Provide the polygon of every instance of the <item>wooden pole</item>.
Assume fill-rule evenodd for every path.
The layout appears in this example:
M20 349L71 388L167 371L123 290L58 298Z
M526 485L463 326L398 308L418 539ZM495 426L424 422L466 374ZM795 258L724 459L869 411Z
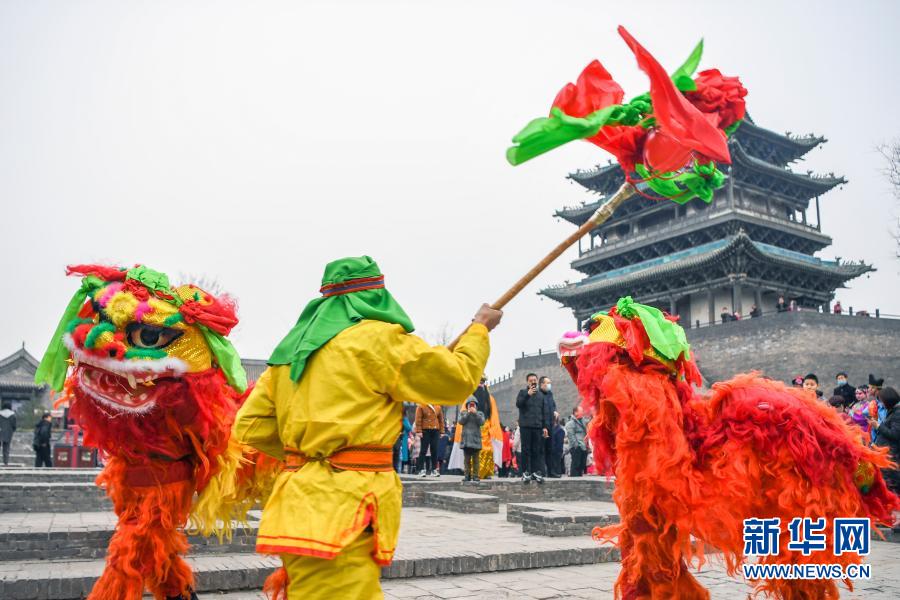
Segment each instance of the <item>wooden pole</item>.
M630 183L625 182L614 195L601 205L585 223L552 250L523 276L497 300L490 306L497 310L501 310L544 270L569 248L585 235L589 234L594 228L604 223L612 216L616 209L635 193L635 189ZM462 333L447 347L452 350L460 340Z

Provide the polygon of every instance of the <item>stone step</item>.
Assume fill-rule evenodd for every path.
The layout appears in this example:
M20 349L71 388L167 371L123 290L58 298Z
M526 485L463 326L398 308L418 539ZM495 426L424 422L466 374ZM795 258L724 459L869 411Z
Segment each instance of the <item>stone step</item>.
M453 491L435 491L424 494L424 506L461 513L499 513L499 499L495 496Z
M507 504L507 521L521 523L523 532L528 534L552 537L573 536L590 536L593 529L599 526L601 527L620 522L617 508L614 503L599 502L568 503Z
M101 489L91 482L0 482L0 513L9 512L51 512L64 513L108 511L112 509L112 504Z
M611 501L614 483L602 477L593 476L576 478L546 479L542 485L532 482L526 484L517 478L493 478L476 482L463 482L461 476L445 476L438 478L402 477L404 506L423 506L425 493L436 491L456 491L496 496L500 503L521 503L583 501Z
M0 468L0 483L53 483L57 482L64 483L93 483L100 471L98 468L87 469L69 468L34 468L32 460L30 465L24 468L10 469Z
M619 561L618 551L596 546L555 549L531 549L524 547L517 551L505 552L475 551L440 555L402 556L399 552L392 565L382 570L382 579L395 579L444 575L454 575L603 563ZM104 560L13 561L0 562L0 598L7 600L74 600L87 595L104 568ZM248 554L227 553L227 554L193 556L188 559L194 569L198 593L223 592L260 589L267 575L281 563L277 557Z
M104 557L110 539L115 529L116 517L113 513L94 512L58 514L48 513L33 513L5 514L0 517L0 561L36 559L84 559ZM190 555L237 553L254 553L258 523L254 520L245 525L235 524L232 540L221 542L216 538L189 535Z
M101 559L88 560L58 561L28 561L0 562L0 598L7 600L72 600L84 598L104 569L105 561ZM265 579L280 563L279 558L248 554L222 554L218 555L196 556L188 559L193 568L198 592L257 590L261 588Z
M610 501L614 483L600 477L549 479L543 484L532 483L524 484L519 479L505 478L494 478L476 483L464 483L461 476L445 476L437 478L402 477L404 506L424 506L425 493L451 491L484 494L497 497L500 503L583 501ZM59 469L32 469L19 476L10 469L6 477L0 477L0 512L77 512L110 510L110 504L103 492L90 481L94 478L85 471L95 474L95 470Z

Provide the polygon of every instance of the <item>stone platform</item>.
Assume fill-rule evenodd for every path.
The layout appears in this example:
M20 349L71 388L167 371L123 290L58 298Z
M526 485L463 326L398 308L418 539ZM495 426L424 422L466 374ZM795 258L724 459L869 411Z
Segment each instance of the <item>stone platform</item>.
M111 505L103 492L92 483L100 470L86 469L44 469L0 468L0 512L83 512L111 510ZM403 476L403 506L425 506L427 492L457 492L481 494L497 497L499 503L516 502L553 502L587 500L610 501L613 484L603 478L596 477L549 479L543 484L525 483L513 478L494 478L476 483L464 483L461 476L446 476L439 478Z
M568 502L564 503L507 504L507 520L521 523L523 532L527 534L555 537L570 536L590 536L594 528L619 523L619 516L615 504L604 502Z
M524 534L521 523L507 520L505 507L495 514L461 514L425 507L404 508L398 549L393 564L383 570L383 579L390 580L592 564L618 560L618 551L598 545L588 537L547 537ZM103 569L104 561L100 557L79 559L67 554L76 549L90 555L100 548L111 532L114 516L108 513L87 513L80 515L48 515L16 513L0 515L0 540L23 545L23 554L19 560L10 560L8 553L0 559L0 598L7 600L66 600L79 598L88 591ZM217 552L211 539L207 545L194 548L189 557L197 576L198 592L259 590L264 579L278 563L278 558L253 554L253 545L236 543ZM39 541L48 552L46 561L25 555L34 551ZM246 540L251 531L243 533Z

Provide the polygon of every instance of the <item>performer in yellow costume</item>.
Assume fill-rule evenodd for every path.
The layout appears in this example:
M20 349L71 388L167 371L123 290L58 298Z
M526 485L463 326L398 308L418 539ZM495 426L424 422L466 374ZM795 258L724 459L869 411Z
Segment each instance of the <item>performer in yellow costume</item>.
M488 331L499 323L501 313L483 305L453 350L432 346L410 333L414 328L408 316L384 287L384 278L375 262L366 256L338 260L326 265L320 297L308 303L293 330L276 348L263 375L237 415L233 432L236 439L286 463L264 508L258 534L257 552L281 555L286 572L277 572L266 587L277 592L286 582L288 599L382 599L379 581L380 567L391 563L398 537L401 509L401 483L392 466L392 447L401 430L403 402L451 405L464 401L477 386L489 355Z

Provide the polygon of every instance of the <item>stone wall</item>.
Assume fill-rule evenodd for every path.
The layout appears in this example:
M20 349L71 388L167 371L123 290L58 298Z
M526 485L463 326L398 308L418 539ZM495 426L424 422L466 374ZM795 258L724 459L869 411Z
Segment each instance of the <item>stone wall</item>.
M816 372L826 395L831 393L835 373L846 370L852 385L866 384L869 372L885 379L885 384L900 388L900 319L875 318L802 311L775 314L686 331L705 381L710 384L731 378L738 373L758 370L775 379L786 382L798 375ZM561 415L568 416L578 400L577 391L554 353L517 358L511 376L489 384L497 401L503 425L513 424L518 414L515 405L516 394L525 384L525 375L530 371L553 378L554 397Z
M817 373L827 396L833 387L834 375L840 371L847 371L851 385L866 384L869 372L884 378L886 385L900 386L900 320L799 311L780 313L688 331L688 338L695 352L701 372L710 383L727 379L738 373L756 369L777 380L789 381L793 376Z

